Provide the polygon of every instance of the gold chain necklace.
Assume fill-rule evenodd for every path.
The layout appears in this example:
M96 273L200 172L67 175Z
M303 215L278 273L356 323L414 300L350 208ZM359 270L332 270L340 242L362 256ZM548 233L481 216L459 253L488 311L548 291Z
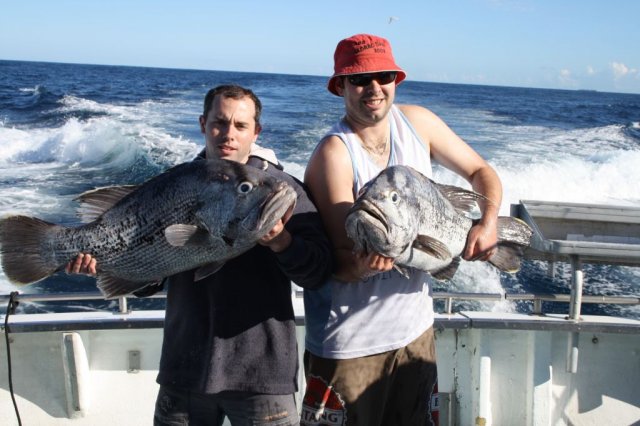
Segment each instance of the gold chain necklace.
M368 147L363 141L362 145L364 149L372 155L377 156L375 157L380 157L386 154L387 150L387 148L389 145L389 137L387 137L384 142L381 146Z

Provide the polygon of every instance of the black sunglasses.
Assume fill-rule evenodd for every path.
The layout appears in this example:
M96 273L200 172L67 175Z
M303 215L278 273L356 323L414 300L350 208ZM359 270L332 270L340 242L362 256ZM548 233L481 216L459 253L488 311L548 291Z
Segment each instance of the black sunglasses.
M356 86L363 87L368 86L374 79L381 85L385 85L395 81L398 72L392 71L386 71L384 72L373 73L359 74L347 75L346 77L351 84Z

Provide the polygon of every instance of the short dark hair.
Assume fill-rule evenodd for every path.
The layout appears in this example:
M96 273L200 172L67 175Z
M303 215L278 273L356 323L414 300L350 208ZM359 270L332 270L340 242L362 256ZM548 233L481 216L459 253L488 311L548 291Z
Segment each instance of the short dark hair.
M255 103L255 116L254 118L257 129L261 128L260 121L262 106L261 102L257 96L252 90L233 84L229 84L227 85L220 85L209 90L205 96L203 114L205 118L206 118L211 109L214 98L219 95L225 98L240 99L244 97L248 97Z

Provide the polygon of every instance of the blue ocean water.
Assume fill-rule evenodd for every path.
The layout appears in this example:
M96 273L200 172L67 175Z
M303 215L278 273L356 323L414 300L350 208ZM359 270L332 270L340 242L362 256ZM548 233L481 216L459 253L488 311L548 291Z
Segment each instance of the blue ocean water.
M270 74L6 61L0 61L0 215L24 214L67 225L77 225L75 196L98 186L139 183L177 163L191 159L205 144L197 123L207 89L223 83L236 83L254 89L264 104L261 144L276 151L287 172L302 178L308 158L319 139L343 113L342 100L327 92L325 77ZM504 193L501 214L509 215L510 204L526 199L640 206L640 95L446 84L406 81L397 90L397 103L421 104L437 113L457 133L494 166L503 181ZM514 275L502 274L486 264L464 262L452 283L438 285L436 291L511 293L542 292L569 293L569 265L557 265L555 278L548 276L545 262L525 261L522 270ZM585 265L585 294L640 296L640 268ZM19 290L30 293L85 291L95 290L94 279L61 274ZM602 313L640 318L640 307L583 305L583 313ZM482 304L481 308L497 311L529 311L530 305L502 302ZM446 169L435 167L435 180L467 187L466 182ZM16 289L0 272L0 295ZM566 312L566 305L544 306L551 311ZM109 301L97 307L109 307ZM51 308L34 306L34 310Z

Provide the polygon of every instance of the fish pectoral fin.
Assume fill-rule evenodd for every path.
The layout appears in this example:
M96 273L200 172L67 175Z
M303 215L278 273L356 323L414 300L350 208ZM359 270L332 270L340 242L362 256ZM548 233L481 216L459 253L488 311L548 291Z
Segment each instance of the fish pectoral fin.
M487 261L503 272L514 273L519 271L523 254L525 249L522 245L506 243L499 243L495 253Z
M194 274L194 281L198 281L203 279L210 275L214 274L224 266L225 260L220 262L214 262L203 266L197 269Z
M423 235L418 235L414 241L412 246L414 249L422 251L436 258L441 260L445 260L453 257L447 246L439 240L429 236Z
M117 277L104 273L99 273L97 277L97 286L106 299L113 299L118 297L127 295L137 290L152 284L156 282L136 282Z
M444 268L430 274L436 279L442 281L451 280L455 274L459 266L460 262L460 257L457 257L452 260L452 262Z
M113 186L98 188L81 194L74 199L80 203L77 213L82 223L88 223L95 220L106 211L112 207L123 198L130 193L137 189L140 185L124 185L120 186Z
M167 227L164 232L166 240L170 245L175 247L192 246L209 246L210 236L209 232L195 225L175 224Z

